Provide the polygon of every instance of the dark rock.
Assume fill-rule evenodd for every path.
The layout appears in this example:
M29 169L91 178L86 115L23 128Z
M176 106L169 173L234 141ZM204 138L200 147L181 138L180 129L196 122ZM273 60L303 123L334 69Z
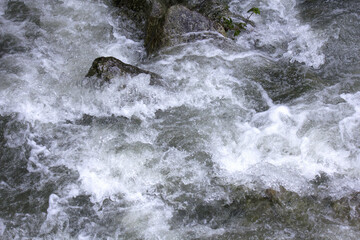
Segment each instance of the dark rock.
M213 22L197 12L192 11L185 7L180 5L177 5L170 7L165 18L164 31L166 35L171 37L192 32L209 31L221 31L222 29Z
M111 79L115 77L126 76L126 75L135 76L141 74L150 74L150 85L161 85L163 79L158 75L154 73L144 70L132 65L127 64L113 57L99 57L93 61L92 65L87 74L86 77L92 79L100 80L96 84L100 87L107 83L111 83ZM127 86L122 86L125 87Z
M224 1L216 0L207 1L201 0L141 0L115 0L116 6L126 8L132 12L131 14L127 13L130 17L139 22L145 22L145 47L148 54L153 53L163 47L204 38L213 37L217 34L204 33L200 34L198 32L218 32L225 36L225 31L220 22L222 16L228 16L228 0Z
M139 12L145 12L149 9L150 5L149 1L145 0L114 0L116 6L120 6L118 7L124 6L134 11Z
M166 7L165 3L160 0L154 0L152 4L151 9L148 16L146 25L145 42L145 49L146 47L148 53L151 53L160 48L162 42L158 39L162 39L164 35L162 26L164 25L165 20L165 16L167 9L167 5Z
M193 11L196 11L213 20L217 20L215 19L215 15L219 15L221 14L223 16L228 15L229 11L229 6L230 0L163 0L168 8L174 5L182 5Z
M218 21L223 17L231 17L232 13L230 12L229 7L230 0L210 0L202 1L190 0L185 2L187 2L187 7L193 10L197 11L213 21Z
M171 6L180 4L193 9L200 6L201 5L205 2L209 1L207 0L114 0L115 5L119 7L125 7L132 10L137 12L150 13L152 10L153 5L157 5L160 4L167 8L171 7Z
M83 114L82 118L75 120L75 124L80 125L86 126L95 125L107 125L109 124L114 125L118 125L120 126L130 124L130 120L128 118L121 116L113 116L115 115L107 116L94 116L86 114ZM131 119L132 122L136 122L136 119Z
M149 10L151 6L150 2L146 0L113 0L115 6L117 6L120 10L120 11L119 15L125 16L130 19L132 20L135 25L136 29L137 29L144 33L145 31L145 26L147 21Z
M232 14L229 10L229 6L230 0L162 0L166 6L168 8L175 5L182 5L193 11L194 11L198 12L211 20L218 22L219 18L226 16L228 17Z
M152 53L162 47L175 45L181 43L188 42L209 37L213 37L217 35L208 32L218 32L224 35L226 34L222 26L210 20L204 16L197 12L189 10L189 9L181 5L176 5L169 8L163 20L162 19L156 22L154 21L149 21L148 26L150 26L156 34L152 34L148 31L146 45L148 53ZM150 38L149 34L151 34Z

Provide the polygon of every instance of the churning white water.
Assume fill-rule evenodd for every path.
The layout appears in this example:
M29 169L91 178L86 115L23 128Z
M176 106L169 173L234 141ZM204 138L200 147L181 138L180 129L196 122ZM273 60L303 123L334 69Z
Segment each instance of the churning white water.
M0 239L360 239L360 76L359 66L360 6L359 1L308 1L304 0L232 1L229 10L246 15L247 9L258 5L262 15L251 17L257 26L251 26L236 39L208 39L170 47L149 58L145 54L141 33L133 22L106 0L18 1L0 0L0 124L1 128L0 189ZM166 80L164 86L149 86L150 76L145 74L119 79L101 89L89 87L84 78L93 60L100 56L113 56L125 62L159 74ZM296 196L282 204L270 203L265 193L270 190L287 191ZM120 88L127 81L126 89Z

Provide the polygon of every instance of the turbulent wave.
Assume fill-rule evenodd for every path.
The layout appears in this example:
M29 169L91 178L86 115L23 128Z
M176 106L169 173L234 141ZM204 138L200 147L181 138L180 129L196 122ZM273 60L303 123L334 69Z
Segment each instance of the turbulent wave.
M261 9L261 15L251 18L255 23L233 41L222 39L208 39L166 48L150 58L146 58L142 34L136 24L108 1L65 0L61 1L0 1L0 156L0 238L5 239L310 239L359 239L360 197L360 122L359 48L358 39L360 8L358 1L309 1L305 0L231 1L230 11L246 15L246 11L254 5ZM111 56L161 75L166 81L165 86L149 86L150 76L144 74L117 80L100 90L85 86L84 77L94 59L100 56ZM128 87L121 90L122 81L129 81Z

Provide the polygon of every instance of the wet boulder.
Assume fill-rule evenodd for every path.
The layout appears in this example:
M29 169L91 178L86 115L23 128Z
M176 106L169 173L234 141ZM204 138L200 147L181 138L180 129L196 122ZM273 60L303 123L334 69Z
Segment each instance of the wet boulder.
M229 7L230 0L184 0L182 4L192 10L200 13L210 19L214 21L219 22L220 21L222 17L231 17L233 14L230 12Z
M144 41L146 50L148 54L152 54L163 47L170 46L199 39L207 38L217 36L216 32L226 36L225 30L222 24L221 20L223 16L230 17L230 13L228 4L229 0L167 0L114 0L116 6L127 9L124 12L136 22L140 22L141 29L145 25L144 32L145 37Z
M208 0L114 0L115 5L119 7L125 7L134 11L138 12L149 13L149 11L152 11L152 7L153 7L160 4L166 7L167 8L171 7L171 6L180 4L185 6L189 8L198 8L204 4L204 3L210 1ZM211 2L213 1L215 0L211 0ZM219 1L221 0L217 0L215 1Z
M229 4L232 0L163 0L168 7L170 7L174 5L182 5L193 11L196 11L213 20L215 20L215 15L223 15L221 16L227 15L230 13L229 8Z
M143 38L143 35L145 31L145 28L149 12L149 10L152 4L149 0L113 0L113 4L121 11L118 14L122 16L125 16L133 21L134 24L136 29L140 30L141 34L142 34L141 38Z
M225 35L225 31L221 25L209 19L196 11L192 11L185 7L181 5L174 5L167 10L165 17L163 21L163 25L161 24L155 25L157 24L148 23L149 25L153 25L156 30L152 34L149 30L146 36L152 35L152 37L147 38L147 40L151 39L151 42L145 41L149 54L157 50L162 47L170 46L175 45L181 43L189 42L200 39L217 36L218 35L214 32L218 32Z
M165 19L164 28L165 37L172 37L188 33L198 32L205 31L215 31L222 32L223 30L221 26L210 20L201 14L195 11L192 11L185 7L181 5L176 5L171 7L168 11Z
M167 12L167 4L160 0L153 0L151 6L150 10L148 14L146 25L145 36L145 47L148 53L152 53L153 52L161 47L161 42L160 40L163 36L163 30L162 26L164 25L166 12Z
M124 6L134 11L139 12L146 12L149 7L151 3L147 0L114 0L115 5L120 7L123 6Z
M127 75L132 77L141 74L146 74L150 75L150 85L161 85L162 80L161 76L158 75L149 71L144 70L132 65L123 62L113 57L99 57L93 61L92 65L85 77L88 78L89 82L96 86L101 87L106 83L110 83L113 78L117 77L128 76Z

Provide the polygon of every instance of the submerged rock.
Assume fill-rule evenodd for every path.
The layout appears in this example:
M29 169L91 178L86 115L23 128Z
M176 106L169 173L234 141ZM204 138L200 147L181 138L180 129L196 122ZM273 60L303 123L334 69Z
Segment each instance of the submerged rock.
M20 53L28 51L29 49L23 42L23 41L14 35L6 33L0 33L0 57L1 57L6 54Z
M334 200L330 202L330 205L336 216L338 219L349 221L350 224L358 225L359 227L360 209L360 192L355 192L347 196L345 196L340 199Z
M32 9L27 6L24 2L20 1L9 1L7 4L7 8L4 13L4 17L15 22L23 22L27 20L34 23L38 25L40 25L40 16L39 12L35 9Z
M135 76L141 74L146 74L150 75L150 85L161 85L162 80L161 76L151 72L144 70L132 65L123 62L113 57L99 57L93 61L92 65L85 77L92 79L97 79L96 85L100 87L107 83L111 83L111 79L118 77L129 75L130 76Z

